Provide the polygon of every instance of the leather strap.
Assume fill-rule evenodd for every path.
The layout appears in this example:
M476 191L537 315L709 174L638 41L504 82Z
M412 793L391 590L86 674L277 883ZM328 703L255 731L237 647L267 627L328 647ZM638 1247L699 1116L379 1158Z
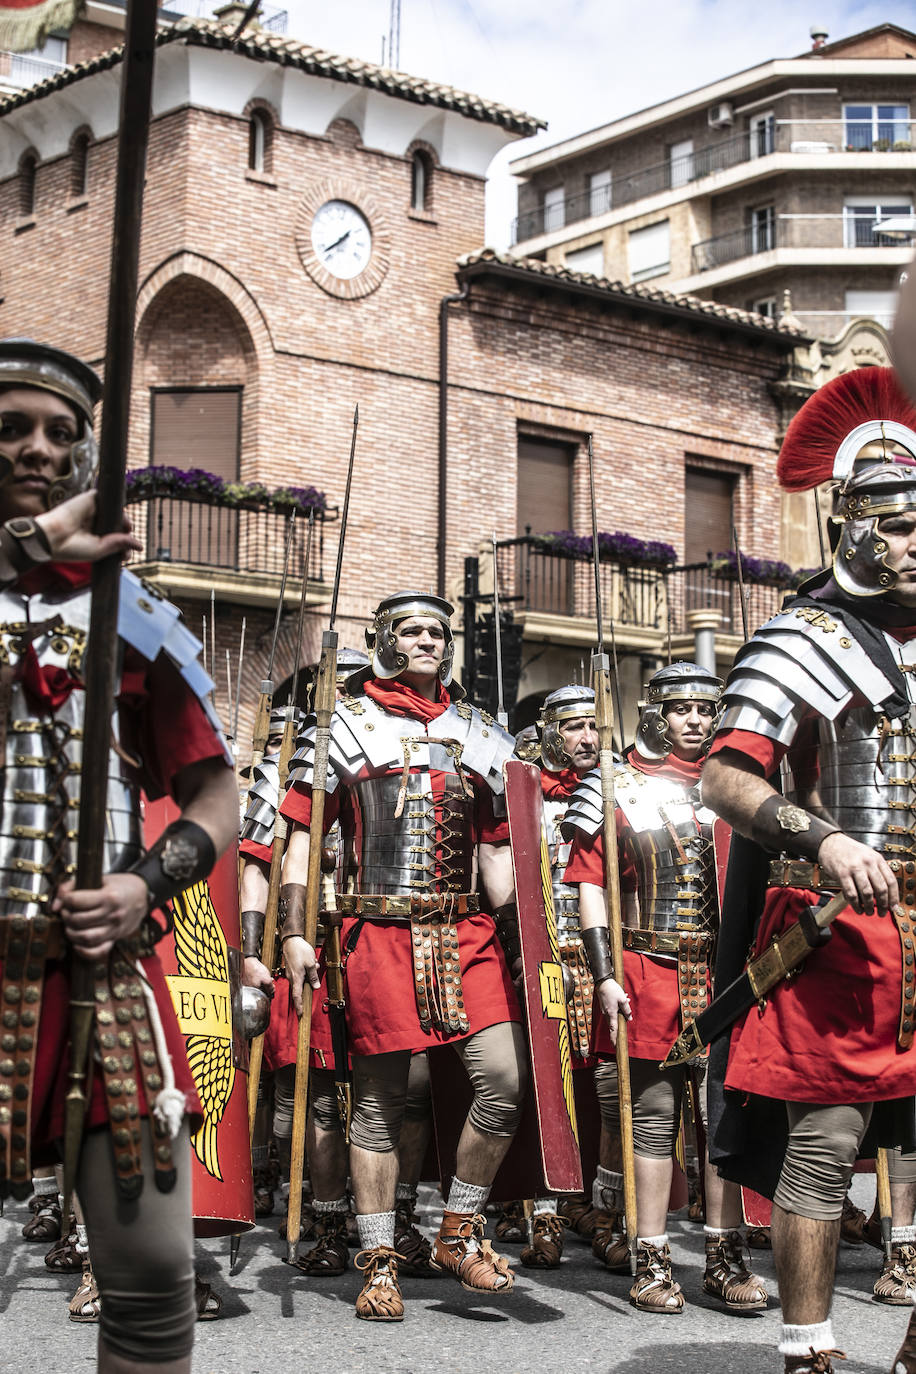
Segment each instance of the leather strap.
M35 928L32 933L33 938L39 931L44 948L43 958L47 960L57 960L63 958L67 950L67 946L62 923L58 918L41 916L32 918L14 915L8 916L0 916L0 959L6 960L11 940L19 937L13 934L14 924L26 919ZM35 927L35 922L42 922L41 927Z
M572 1053L583 1060L590 1055L591 1025L594 985L581 942L577 940L572 943L560 945L560 955L564 970L569 972L572 983L571 993L567 993L567 1013Z
M433 1027L447 1034L467 1034L470 1028L464 1004L458 932L446 894L441 894L437 899L445 905L439 910L415 910L410 922L416 1006L421 1027L425 1032ZM415 903L420 907L420 899L416 896Z
M44 915L32 919L17 914L5 921L7 937L2 983L0 987L0 1144L0 1195L8 1188L16 1200L24 1200L31 1192L31 1170L29 1152L31 1129L30 1112L43 988L48 933L52 922Z
M712 941L708 934L680 932L678 950L678 987L682 1026L685 1027L707 1008L708 1001L708 958Z
M916 969L914 962L914 947L916 931L916 908L912 905L897 905L890 911L901 942L902 973L901 994L901 1009L898 1027L897 1042L902 1051L912 1048L916 1026L916 986L914 980Z

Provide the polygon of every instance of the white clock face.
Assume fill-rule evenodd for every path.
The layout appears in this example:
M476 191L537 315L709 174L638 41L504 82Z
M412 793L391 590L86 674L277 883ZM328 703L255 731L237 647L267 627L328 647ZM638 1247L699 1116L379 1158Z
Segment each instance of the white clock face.
M331 200L324 203L316 212L312 220L311 233L312 248L320 264L336 278L346 280L354 278L364 271L369 263L372 251L372 234L368 221L354 205L342 200Z

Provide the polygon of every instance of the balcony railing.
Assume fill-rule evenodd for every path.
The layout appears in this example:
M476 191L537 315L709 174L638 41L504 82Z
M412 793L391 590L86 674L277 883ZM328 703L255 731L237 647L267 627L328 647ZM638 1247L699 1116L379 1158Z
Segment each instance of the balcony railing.
M284 512L253 504L234 506L178 494L165 496L155 495L131 502L130 513L135 532L145 547L132 561L178 563L203 568L222 569L251 574L282 575L289 516ZM312 545L309 573L310 583L324 580L324 523L337 517L335 507L317 516ZM308 522L300 517L294 527L288 574L294 580L303 576Z
M178 14L190 17L202 17L213 18L214 11L217 7L213 0L164 0L160 7L168 14ZM272 32L286 34L288 26L288 11L271 5L261 4L255 19L259 26Z
M890 208L872 209L858 208L832 214L780 214L771 219L754 223L698 243L692 247L692 265L694 274L708 271L735 261L779 248L799 249L876 248L899 249L907 244L896 235L883 235L874 226L877 218L890 218ZM912 215L912 208L908 205L893 209L895 215Z
M618 630L635 629L666 633L670 621L672 634L688 633L687 611L712 608L721 612L723 633L743 634L740 593L736 580L701 563L665 569L601 559L600 567L602 604L605 618L613 618ZM497 554L501 597L515 599L515 609L577 618L595 623L594 571L590 562L562 555L541 545L535 536L522 536L499 542ZM777 612L786 593L781 588L750 582L745 588L750 632Z
M687 153L622 174L613 169L612 184L566 197L562 204L552 203L522 214L512 222L512 243L516 243L575 224L656 194L694 184L715 173L775 153L821 156L841 152L909 152L916 144L916 121L896 120L875 124L867 120L840 119L829 120L779 121L763 123Z
M66 64L8 51L0 51L0 86L14 87L20 89L27 89L55 75L64 69Z

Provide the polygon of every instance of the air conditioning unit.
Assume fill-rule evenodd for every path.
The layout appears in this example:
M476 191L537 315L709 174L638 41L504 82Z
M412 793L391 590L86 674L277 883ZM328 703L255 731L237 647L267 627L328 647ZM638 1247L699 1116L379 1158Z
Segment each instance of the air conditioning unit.
M732 104L726 101L711 107L708 111L708 125L713 128L719 128L731 126L734 121L734 110Z

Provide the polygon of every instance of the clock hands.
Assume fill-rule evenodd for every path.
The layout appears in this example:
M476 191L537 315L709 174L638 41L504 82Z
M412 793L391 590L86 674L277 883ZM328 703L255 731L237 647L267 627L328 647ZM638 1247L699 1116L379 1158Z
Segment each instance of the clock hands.
M325 254L329 254L342 244L349 236L351 232L351 229L347 229L342 235L331 244L326 246L323 250Z

